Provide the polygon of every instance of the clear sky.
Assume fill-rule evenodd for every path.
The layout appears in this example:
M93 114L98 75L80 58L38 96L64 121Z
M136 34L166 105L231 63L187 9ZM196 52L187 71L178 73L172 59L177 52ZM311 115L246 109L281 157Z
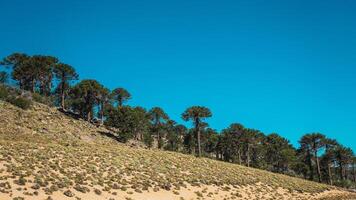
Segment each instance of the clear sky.
M262 0L199 0L143 0L115 1L73 0L47 1L0 0L0 58L14 52L24 52L30 54L45 54L57 56L61 61L73 65L78 71L82 79L94 78L111 89L118 86L127 88L133 95L130 105L140 105L147 108L160 105L174 120L181 122L180 115L190 105L200 105L210 107L214 117L207 121L213 128L220 130L237 121L248 127L259 129L266 133L276 132L287 138L296 145L302 133L321 132L356 150L356 0L289 0Z

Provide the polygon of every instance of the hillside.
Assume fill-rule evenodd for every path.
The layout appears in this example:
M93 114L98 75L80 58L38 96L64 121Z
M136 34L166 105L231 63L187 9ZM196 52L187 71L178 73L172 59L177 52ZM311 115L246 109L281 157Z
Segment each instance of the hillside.
M81 199L85 200L108 199L152 199L156 200L179 199L311 199L356 199L356 194L350 193L338 188L259 170L228 163L203 158L199 159L192 156L177 153L131 147L121 144L106 136L110 131L104 128L99 128L82 120L75 119L42 104L36 104L29 110L23 110L1 101L0 103L0 199L44 199Z

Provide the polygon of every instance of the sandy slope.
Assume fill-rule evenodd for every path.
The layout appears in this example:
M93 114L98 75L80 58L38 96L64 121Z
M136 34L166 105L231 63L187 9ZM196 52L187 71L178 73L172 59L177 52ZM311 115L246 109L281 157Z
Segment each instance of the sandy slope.
M119 144L103 135L109 131L104 128L98 128L83 121L73 119L64 115L52 108L37 104L32 110L24 111L6 103L0 102L0 199L16 199L16 197L22 197L27 200L36 199L81 199L85 200L116 199L160 200L179 199L271 199L356 199L356 195L337 188L300 179L208 159L198 159L192 156L176 153L134 148Z

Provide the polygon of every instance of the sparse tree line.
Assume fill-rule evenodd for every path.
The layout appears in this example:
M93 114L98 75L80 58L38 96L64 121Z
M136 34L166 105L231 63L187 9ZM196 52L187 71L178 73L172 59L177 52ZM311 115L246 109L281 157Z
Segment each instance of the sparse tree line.
M76 113L82 118L90 122L97 121L109 127L113 127L118 131L117 139L121 141L136 140L142 142L149 148L156 148L201 156L284 174L301 177L315 181L347 187L356 187L356 159L352 150L344 146L320 133L305 134L299 141L300 145L298 149L294 148L287 139L275 133L267 135L258 130L245 127L235 122L219 133L206 123L205 119L211 117L212 113L208 108L200 106L193 106L185 110L181 116L183 120L191 122L193 126L189 128L170 119L162 108L157 107L147 110L141 107L133 107L126 104L131 98L131 94L124 88L118 88L110 90L95 80L81 80L73 67L67 64L61 63L56 57L39 55L30 56L22 53L15 53L5 57L0 64L9 70L0 72L0 81L3 85L10 79L16 82L18 88L51 99L54 105L58 106L64 111Z

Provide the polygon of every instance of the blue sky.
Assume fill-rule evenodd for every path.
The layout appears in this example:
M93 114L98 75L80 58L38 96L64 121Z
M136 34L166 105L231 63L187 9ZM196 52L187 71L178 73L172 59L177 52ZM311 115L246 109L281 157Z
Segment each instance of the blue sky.
M55 55L63 62L73 65L78 71L82 79L92 78L98 80L109 88L125 87L133 94L131 105L140 105L146 107L160 106L175 120L181 123L180 114L190 105L201 105L209 107L213 113L213 118L207 121L213 128L220 130L237 121L248 127L259 129L266 133L276 132L286 137L295 145L303 133L321 132L356 150L356 11L356 2L351 0L317 0L275 1L251 0L241 1L235 0L205 1L184 0L110 1L76 0L44 1L1 0L0 58L14 52L24 52L30 54L40 54Z

